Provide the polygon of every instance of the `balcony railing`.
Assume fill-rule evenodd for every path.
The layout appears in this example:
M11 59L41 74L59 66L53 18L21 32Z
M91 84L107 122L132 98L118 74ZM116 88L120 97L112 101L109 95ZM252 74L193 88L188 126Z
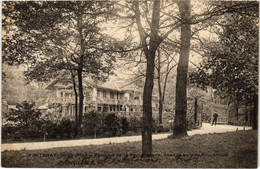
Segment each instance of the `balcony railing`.
M51 97L49 98L48 99L48 103L55 103L66 104L71 103L69 104L74 104L75 102L75 98L71 97Z
M102 98L98 97L96 100L96 103L101 104L118 105L134 105L139 106L143 104L143 101L141 100L128 99L128 100L125 98L121 99L109 98ZM49 102L47 103L51 103L68 104L75 104L75 97L49 97L47 101ZM93 100L92 99L91 97L85 97L84 100L84 104L89 102ZM155 105L153 101L153 103L153 108Z
M138 105L142 105L142 100L135 100L129 99L127 100L126 98L120 99L110 98L106 98L98 97L97 100L98 103L101 104L109 104L114 105L112 104L116 105L120 104L125 105L123 104Z

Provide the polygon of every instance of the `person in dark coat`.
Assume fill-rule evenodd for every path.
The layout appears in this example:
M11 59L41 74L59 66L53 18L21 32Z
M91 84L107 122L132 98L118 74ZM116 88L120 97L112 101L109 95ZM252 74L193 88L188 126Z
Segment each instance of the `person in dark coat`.
M214 113L213 116L212 126L211 124L212 127L215 122L215 126L216 126L218 115L217 113Z

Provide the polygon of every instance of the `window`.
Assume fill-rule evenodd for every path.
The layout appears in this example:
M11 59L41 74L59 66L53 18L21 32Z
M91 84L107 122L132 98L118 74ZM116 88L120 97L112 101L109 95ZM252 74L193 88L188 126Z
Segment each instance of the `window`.
M101 97L101 91L99 90L97 90L97 97Z
M114 93L112 92L110 92L110 98L113 99L114 99Z
M120 99L123 99L124 98L124 94L122 92L120 95Z
M106 91L103 91L103 98L106 98Z
M129 95L129 99L132 100L133 98L133 94L131 92Z
M63 91L61 91L61 99L63 96Z

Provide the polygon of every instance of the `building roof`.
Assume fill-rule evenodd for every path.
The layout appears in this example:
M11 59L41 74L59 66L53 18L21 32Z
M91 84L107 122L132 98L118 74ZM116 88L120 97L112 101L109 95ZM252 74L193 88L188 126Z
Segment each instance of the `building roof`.
M113 90L121 91L121 90L118 84L116 84L118 83L113 81L109 80L111 81L107 81L104 83L96 86L99 88L103 88Z
M93 80L86 78L85 79L84 77L83 82L85 85L85 86L89 86L104 89L118 91L136 91L140 92L141 90L132 83L130 83L125 80L118 80L114 78L111 78L106 81L107 82L102 82L94 83ZM46 85L44 89L49 90L53 88L54 88L55 85L57 85L57 83L63 83L63 82L68 84L68 85L60 85L63 87L67 87L72 86L70 79L64 78L65 77L60 77L58 78L53 80ZM71 83L69 84L67 83Z

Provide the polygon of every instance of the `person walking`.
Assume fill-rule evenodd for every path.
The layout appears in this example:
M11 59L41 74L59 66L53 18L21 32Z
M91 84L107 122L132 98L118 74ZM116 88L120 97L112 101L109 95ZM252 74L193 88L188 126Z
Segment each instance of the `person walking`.
M215 122L215 126L216 126L218 115L219 114L215 113L213 115L212 125L211 125L212 127Z

